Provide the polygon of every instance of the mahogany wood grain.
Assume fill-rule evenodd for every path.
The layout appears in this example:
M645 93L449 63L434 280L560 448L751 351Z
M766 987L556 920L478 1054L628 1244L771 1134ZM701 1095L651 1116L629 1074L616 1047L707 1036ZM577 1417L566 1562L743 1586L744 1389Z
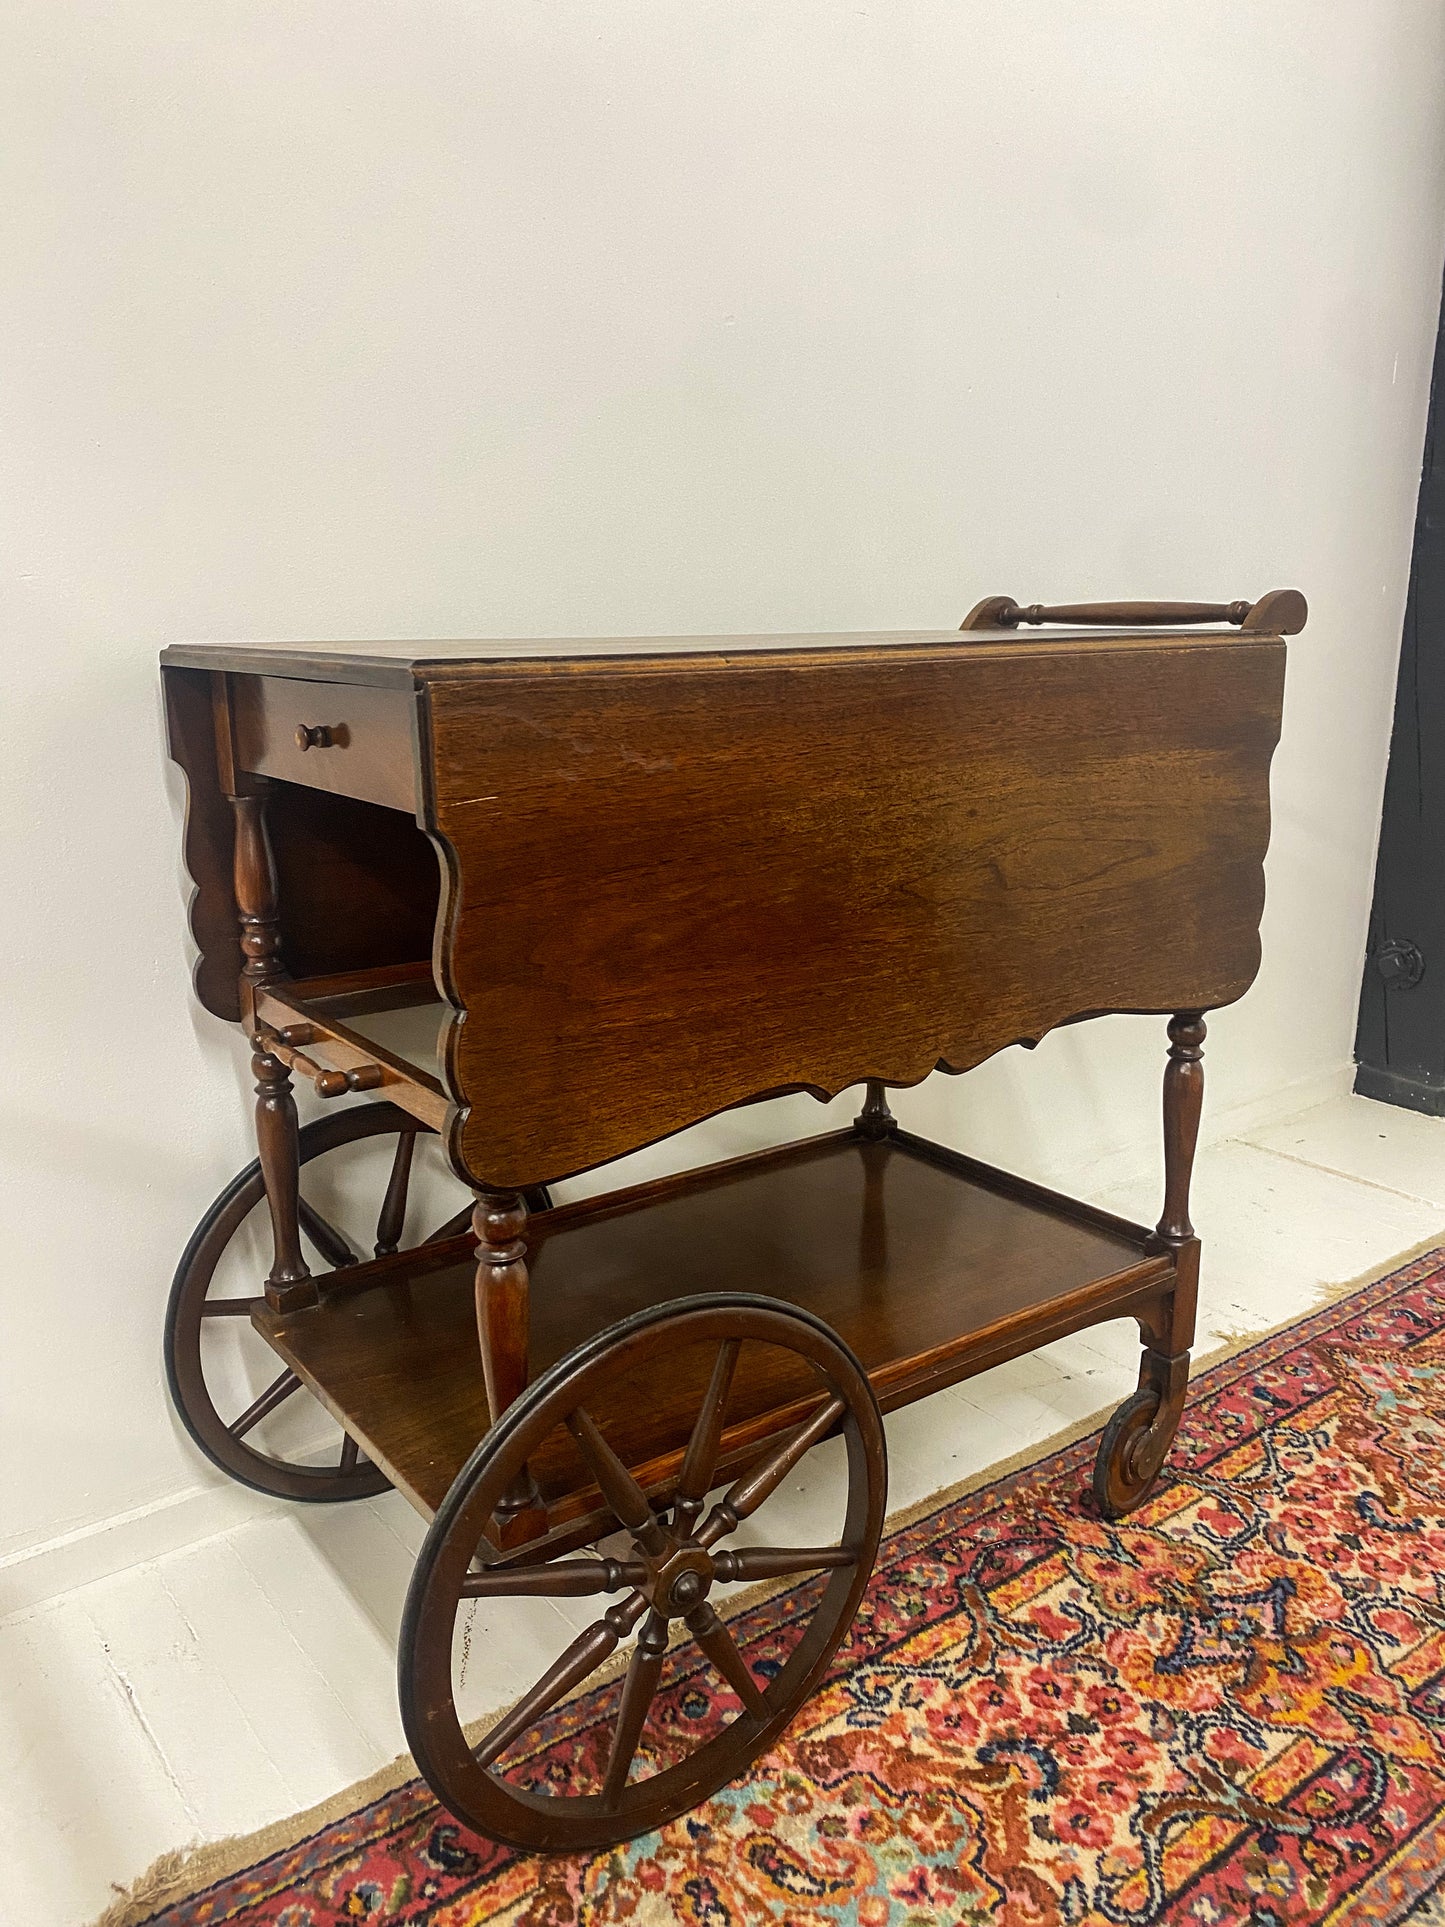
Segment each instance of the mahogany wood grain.
M494 1416L500 1416L526 1386L529 1353L527 1249L525 1239L527 1208L519 1194L500 1194L479 1199L473 1214L473 1232L477 1242L476 1310L488 1404Z
M172 645L161 653L162 666L278 676L298 680L365 685L412 691L419 685L474 673L478 667L497 664L596 663L611 659L650 660L705 658L730 661L781 655L801 664L810 657L867 649L880 651L957 645L958 632L950 627L896 631L767 633L763 634L453 638L422 641L316 641L200 642ZM1280 595L1302 604L1297 591L1273 591L1253 607L1258 613Z
M272 1309L287 1310L316 1302L316 1287L300 1250L298 1118L287 1067L259 1043L251 1062L256 1082L255 1122L258 1152L272 1230L273 1259L265 1285L266 1298Z
M272 1262L265 1284L266 1302L277 1311L315 1302L317 1293L300 1246L298 1118L285 1051L277 1051L271 1033L258 1021L257 1000L282 973L276 878L266 819L267 789L229 767L224 712L218 708L218 764L230 792L234 823L233 885L243 959L239 986L241 1019L253 1042L252 1072L255 1078L255 1124L258 1153L272 1229Z
M527 1205L519 1192L481 1196L475 1207L471 1226L476 1240L475 1317L488 1410L493 1420L500 1418L524 1390L529 1380L530 1340L530 1295L526 1245ZM534 1479L525 1468L498 1503L501 1544L513 1543L545 1530L545 1516L538 1513L539 1493Z
M197 954L193 972L194 991L203 1007L224 1020L240 1021L239 981L242 962L233 885L234 821L219 775L212 695L212 674L204 670L168 667L162 673L169 754L187 779L183 847L186 870L192 885L187 915Z
M268 819L277 873L283 955L290 975L299 979L373 970L429 968L437 921L441 874L436 848L409 814L285 781L270 784Z
M304 1031L306 1057L324 1073L375 1073L367 1087L381 1090L434 1131L444 1128L451 1107L434 1070L398 1056L376 1040L342 1022L328 1007L328 1001L347 1003L355 999L311 1000L304 987L282 982L267 986L258 996L258 1012L263 1021L277 1028L287 1042L294 1032L298 1045Z
M184 1258L168 1321L168 1375L193 1438L233 1475L294 1497L357 1496L385 1475L434 1518L402 1622L400 1678L409 1739L440 1798L495 1839L548 1849L610 1843L671 1818L746 1765L824 1666L863 1589L882 1520L884 1449L877 1414L1102 1319L1132 1316L1142 1336L1139 1387L1108 1422L1095 1460L1094 1497L1109 1518L1138 1505L1163 1466L1186 1393L1200 1258L1187 1197L1200 1117L1204 1012L1243 994L1258 967L1270 758L1279 732L1286 636L1304 626L1304 597L1278 590L1256 602L1028 606L989 597L954 635L180 647L165 654L170 744L188 779L187 848L202 1000L253 1036L259 1158L218 1200ZM1164 1085L1165 1199L1152 1232L902 1132L885 1092L1107 1010L1173 1012ZM474 1751L453 1714L455 1612L469 1597L581 1595L630 1587ZM552 1210L544 1187L728 1108L792 1089L827 1096L862 1080L867 1096L851 1130ZM533 1799L486 1767L646 1615L597 1794ZM728 1745L634 1786L629 1775L677 1618L743 1703ZM842 1545L713 1552L819 1442L841 1427L850 1460L849 1508ZM756 1679L706 1598L712 1582L826 1571L824 1607L777 1678ZM376 1132L401 1132L367 1262L298 1195L298 1168L323 1147ZM210 1316L248 1316L285 1369L229 1426L212 1406L189 1341ZM435 1125L476 1209L403 1252L415 1127ZM246 1439L305 1385L346 1428L326 1474L252 1451ZM214 1260L260 1197L263 1175L275 1243L264 1296L208 1302ZM298 1129L288 1069L327 1094L386 1088L419 1122L387 1103ZM623 1522L631 1555L550 1566ZM313 1280L300 1253L303 1229L335 1269ZM1238 635L1140 633L1216 622ZM1103 629L1021 638L1019 624Z
M197 882L198 986L209 1008L234 1014L232 902L215 849L216 752L193 713L207 662L221 686L249 665L312 694L351 685L402 710L421 687L422 815L436 829L448 875L445 903L425 834L407 815L288 781L273 783L270 808L286 967L297 976L423 963L438 933L440 982L460 1009L470 1000L489 1015L456 1037L446 1073L461 1107L450 1137L457 1168L474 1183L535 1182L595 1163L726 1106L790 1087L830 1090L858 1075L913 1082L938 1060L954 1070L1064 1019L1104 1008L1205 1007L1237 995L1247 980L1283 654L1272 638L1058 637L995 643L925 632L873 638L663 638L527 643L186 646L166 652L173 746L191 785L187 849ZM565 1091L524 1047L561 1011L566 1062L597 1067L592 1089ZM680 860L651 881L644 855L665 834ZM510 1102L486 1102L500 1046ZM662 966L664 1003L649 1002L641 964ZM901 773L876 781L877 741L886 740ZM582 939L570 964L549 954L544 922L558 942ZM1253 607L1246 630L1293 596L1281 591ZM553 801L561 864L541 835ZM1191 982L1162 966L1184 950L1192 957ZM393 778L414 751L394 729ZM509 969L494 999L490 966L501 949Z
M289 781L273 781L266 792L267 831L279 902L280 960L297 978L381 969L429 969L438 912L440 874L437 851L411 815ZM239 777L222 769L220 747L230 742L226 676L170 666L164 672L169 750L188 782L184 853L194 890L188 914L198 953L193 979L203 1007L230 1022L241 1017L238 985L241 964L233 876L234 827L228 793ZM240 773L239 783L255 794L265 780Z
M1134 626L1161 628L1225 622L1258 633L1285 635L1300 633L1307 619L1307 603L1297 590L1271 591L1253 605L1246 598L1226 603L1143 601L1044 606L1040 604L1021 606L1011 597L994 595L976 604L959 628L964 632L1031 625L1092 625L1110 628Z
M1225 604L1190 602L1128 602L1047 606L1040 604L1022 606L1009 597L990 598L978 605L961 626L964 630L987 625L1007 628L1043 624L1159 627L1219 623L1242 624L1252 605L1245 599Z
M1165 1203L1155 1235L1160 1242L1176 1249L1194 1239L1194 1230L1189 1213L1189 1187L1202 1112L1203 1092L1202 1048L1207 1027L1200 1012L1185 1012L1172 1018L1168 1027L1170 1043L1163 1090L1163 1110L1166 1177Z
M1178 1287L1167 1309L1167 1320L1145 1332L1145 1344L1167 1358L1187 1353L1193 1342L1201 1247L1190 1218L1189 1193L1203 1105L1204 1078L1202 1057L1207 1025L1199 1011L1176 1014L1168 1026L1169 1048L1163 1087L1163 1123L1166 1183L1162 1214L1151 1240L1151 1248L1171 1251L1175 1260Z
M233 893L238 915L240 946L243 958L240 985L242 1019L249 1029L253 1026L256 991L283 974L276 873L266 818L266 793L262 790L231 795L234 823Z
M1149 1241L1150 1248L1172 1253L1175 1273L1171 1288L1138 1312L1142 1343L1138 1390L1117 1409L1106 1428L1097 1453L1093 1483L1096 1502L1105 1517L1120 1518L1143 1500L1161 1469L1180 1423L1187 1389L1197 1303L1200 1245L1189 1215L1189 1190L1203 1100L1202 1048L1207 1029L1199 1011L1176 1013L1169 1025L1170 1044L1163 1088L1165 1198L1161 1218Z
M920 644L956 644L956 632L950 629L873 632L665 636L598 636L547 638L483 638L422 641L192 643L169 646L161 655L162 666L278 676L298 680L365 685L413 692L420 684L471 674L479 666L502 663L597 662L613 659L711 658L729 660L785 653L794 660L841 649L910 647Z
M861 1600L875 1559L886 1510L886 1449L879 1409L857 1362L818 1321L756 1296L729 1293L659 1306L577 1348L556 1372L530 1390L467 1465L423 1540L402 1619L398 1679L404 1727L415 1761L443 1805L484 1835L531 1851L596 1850L662 1825L741 1773L750 1759L766 1752L825 1671ZM478 1744L464 1732L455 1702L454 1661L460 1616L494 1581L539 1599L575 1596L579 1568L549 1564L556 1547L527 1549L506 1566L492 1556L497 1505L528 1462L544 1459L558 1434L585 1461L629 1543L617 1558L590 1561L586 1592L621 1592L621 1598L584 1628ZM591 1416L629 1398L633 1385L666 1381L678 1355L716 1358L725 1347L787 1358L811 1388L812 1417L795 1436L766 1447L702 1521L659 1513ZM835 1429L841 1436L846 1483L842 1515L825 1535L839 1543L792 1549L793 1567L818 1575L791 1614L790 1652L755 1676L709 1597L722 1575L748 1569L752 1549L724 1543L783 1480L809 1442ZM487 1771L641 1622L622 1690L609 1750L539 1791L513 1770ZM741 1701L738 1715L669 1734L665 1759L630 1781L631 1767L668 1646L669 1630L694 1640ZM684 1454L700 1491L720 1481L693 1446L716 1417L703 1403ZM473 1666L488 1664L486 1642L473 1648Z
M1270 592L1254 604L1245 618L1242 626L1245 633L1274 634L1286 636L1301 633L1307 621L1308 611L1306 599L1298 590L1287 589Z
M406 1220L410 1182L416 1139L416 1132L399 1134L391 1172L378 1216L374 1246L375 1256L394 1255L399 1249Z
M883 1138L896 1128L896 1120L889 1106L884 1085L879 1080L867 1080L864 1107L855 1120L855 1128L861 1135L871 1138Z
M230 691L236 758L240 769L416 814L415 700L403 692L345 683L327 684L283 677L232 675Z
M338 1017L364 1016L370 1013L409 1006L428 1000L438 1000L429 958L406 965L385 965L321 976L298 976L291 988L314 1007L330 1009Z
M460 1104L449 1142L457 1172L481 1188L514 1189L588 1169L762 1092L835 1092L864 1077L910 1085L938 1066L957 1071L1082 1013L1214 1007L1239 997L1258 968L1270 758L1278 733L1285 647L1279 640L1199 636L1057 646L1044 642L838 650L805 658L482 666L429 687L435 827L450 852L439 969L450 1002L475 1015L449 1032L446 1077Z
M589 1336L642 1307L698 1292L756 1290L817 1313L860 1355L886 1409L1100 1319L1133 1314L1168 1294L1173 1258L1147 1253L1150 1233L943 1150L903 1138L872 1141L844 1132L541 1214L530 1221L532 1378ZM256 1325L422 1511L432 1512L489 1424L476 1340L472 1245L459 1240L342 1272L319 1308L281 1317L257 1307ZM624 1464L679 1467L697 1414L705 1406L716 1358L679 1357L667 1379L630 1386L615 1408L591 1413ZM736 1456L783 1423L811 1387L746 1354L729 1396ZM558 1447L532 1469L557 1518L577 1513L586 1481L576 1454Z

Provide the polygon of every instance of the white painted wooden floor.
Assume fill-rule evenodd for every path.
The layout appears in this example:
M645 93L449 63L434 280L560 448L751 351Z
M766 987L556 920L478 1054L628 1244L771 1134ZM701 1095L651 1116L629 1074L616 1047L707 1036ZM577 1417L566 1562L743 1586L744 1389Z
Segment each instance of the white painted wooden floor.
M393 1689L396 1628L421 1525L406 1503L390 1495L377 1501L263 1517L0 1622L0 1918L10 1927L66 1927L91 1919L109 1899L111 1883L128 1881L164 1849L258 1827L320 1800L390 1760L403 1746ZM1366 1272L1445 1230L1445 1124L1357 1098L1341 1098L1252 1135L1201 1150L1192 1196L1206 1251L1197 1359L1229 1338L1307 1312L1327 1286ZM891 1507L902 1507L1123 1398L1133 1386L1139 1349L1133 1325L1113 1324L1024 1358L890 1417ZM529 1648L547 1633L534 1622L507 1637L480 1624L474 1629L468 1711L514 1697L537 1673ZM774 1526L788 1543L837 1491L826 1452L774 1501ZM1156 1177L1107 1192L1098 1201L1146 1222L1157 1216ZM559 1621L548 1656L572 1635Z

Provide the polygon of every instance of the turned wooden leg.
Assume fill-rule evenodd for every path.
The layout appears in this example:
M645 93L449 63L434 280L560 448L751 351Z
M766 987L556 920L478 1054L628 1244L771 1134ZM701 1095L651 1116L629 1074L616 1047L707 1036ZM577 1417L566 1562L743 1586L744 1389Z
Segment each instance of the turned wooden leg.
M288 1067L266 1048L266 1034L257 1019L256 994L283 974L276 872L266 822L266 786L249 778L247 787L230 793L235 829L233 877L244 960L240 985L241 1017L253 1047L252 1069L256 1082L256 1137L273 1233L273 1261L264 1294L274 1309L288 1311L317 1302L318 1292L300 1249L298 1120Z
M258 1152L272 1227L273 1263L264 1288L269 1302L276 1310L288 1311L317 1302L318 1292L300 1249L298 1122L289 1073L281 1061L257 1045L252 1063L257 1098L255 1115Z
M867 1080L865 1104L854 1122L854 1131L860 1143L864 1182L859 1244L859 1278L872 1300L886 1296L889 1289L888 1226L885 1204L885 1176L890 1156L889 1143L898 1125L888 1104L885 1086L879 1080Z
M870 1140L879 1140L891 1134L896 1128L896 1120L888 1104L885 1085L879 1080L869 1079L865 1085L865 1100L863 1108L855 1120L854 1127L860 1136Z
M281 950L277 877L266 819L267 791L263 785L230 795L235 827L233 882L240 926L240 941L244 960L241 973L240 994L243 1022L249 1035L256 1030L256 992L284 974Z
M1173 1253L1176 1273L1170 1286L1138 1316L1143 1347L1138 1388L1113 1415L1101 1441L1094 1472L1094 1494L1102 1513L1118 1518L1140 1502L1159 1473L1178 1427L1186 1394L1196 1312L1200 1246L1189 1216L1189 1191L1202 1107L1203 1085L1202 1046L1207 1031L1201 1012L1178 1013L1169 1024L1170 1050L1164 1081L1165 1202L1150 1248Z
M473 1213L473 1228L477 1239L476 1310L480 1347L491 1421L493 1426L529 1382L529 1287L525 1237L528 1207L519 1192L480 1195ZM501 1545L512 1545L546 1528L539 1493L529 1469L524 1468L500 1500L496 1513Z
M529 1291L525 1238L527 1207L519 1192L507 1192L479 1197L471 1219L477 1243L476 1308L480 1343L491 1418L494 1424L528 1383Z

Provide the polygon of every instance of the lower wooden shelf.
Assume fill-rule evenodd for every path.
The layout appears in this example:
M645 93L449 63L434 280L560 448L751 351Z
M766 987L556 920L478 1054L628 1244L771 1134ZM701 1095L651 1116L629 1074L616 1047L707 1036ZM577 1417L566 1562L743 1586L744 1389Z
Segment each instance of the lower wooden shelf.
M816 1312L860 1357L886 1410L1065 1334L1140 1306L1173 1280L1173 1255L1148 1251L1149 1232L898 1131L878 1141L849 1130L552 1210L531 1220L529 1243L534 1377L591 1334L647 1305L704 1291L755 1291ZM490 1423L474 1322L472 1241L464 1237L342 1272L318 1306L290 1314L256 1311L256 1326L421 1511L432 1514ZM626 1463L665 1484L700 1404L712 1358L680 1353L666 1380L624 1388L613 1409L592 1413ZM743 1354L730 1399L721 1470L752 1449L816 1388L790 1378L779 1355L751 1346ZM589 1509L589 1478L565 1434L534 1471L557 1523Z

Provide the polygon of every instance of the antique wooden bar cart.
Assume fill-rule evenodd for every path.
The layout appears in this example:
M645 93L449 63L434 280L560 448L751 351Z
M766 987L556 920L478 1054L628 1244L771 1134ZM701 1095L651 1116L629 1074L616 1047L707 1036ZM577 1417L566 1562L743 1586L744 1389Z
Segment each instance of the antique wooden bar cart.
M1185 1393L1200 1250L1187 1214L1206 1010L1240 997L1254 976L1287 635L1303 626L1303 598L1284 590L1255 603L1044 609L991 598L954 633L534 643L186 645L163 654L170 745L190 784L186 838L200 1002L251 1038L259 1154L202 1219L178 1270L165 1336L171 1394L197 1445L235 1478L291 1499L339 1500L398 1487L429 1520L402 1624L399 1689L415 1758L443 1803L478 1830L528 1849L590 1847L633 1836L704 1799L766 1749L820 1678L859 1604L884 1522L884 1411L1091 1323L1131 1315L1141 1328L1140 1384L1103 1434L1094 1493L1110 1516L1138 1503L1169 1449ZM909 1134L892 1117L884 1091L971 1065L1060 1024L1111 1011L1167 1014L1164 1209L1156 1229L1129 1223ZM554 1204L546 1188L761 1096L866 1089L852 1128L583 1200ZM507 1717L469 1736L456 1690L460 1620L508 1599L574 1633ZM633 1635L610 1743L591 1774L548 1778L529 1735ZM760 1544L761 1510L814 1445L842 1437L841 1523L826 1543ZM803 1582L791 1650L762 1676L742 1657L715 1605L718 1587L794 1576ZM388 1147L369 1256L339 1228L324 1174L338 1154ZM693 1737L658 1697L683 1645L713 1667L729 1714ZM413 1164L429 1133L471 1197L420 1241ZM212 1342L226 1333L272 1347L280 1374L219 1381ZM304 1408L342 1429L327 1453L276 1430ZM365 1094L298 1127L294 1075L324 1099ZM238 1254L266 1275L237 1291L220 1282ZM270 1218L265 1257L245 1243Z

